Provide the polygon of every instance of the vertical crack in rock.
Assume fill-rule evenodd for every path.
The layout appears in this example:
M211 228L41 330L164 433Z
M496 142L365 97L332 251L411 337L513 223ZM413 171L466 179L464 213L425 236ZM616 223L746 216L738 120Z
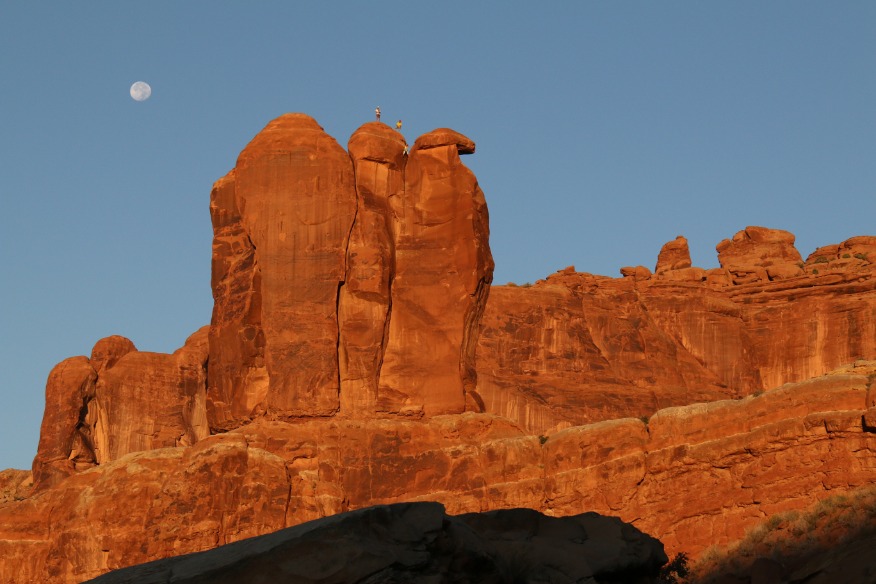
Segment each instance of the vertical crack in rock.
M378 411L378 383L386 338L386 331L389 314L394 248L392 234L391 199L398 197L403 186L404 152L406 144L401 134L382 123L372 122L363 125L352 135L348 143L348 152L354 168L357 209L356 221L350 236L348 276L339 307L339 322L341 329L341 355L342 411L361 415Z

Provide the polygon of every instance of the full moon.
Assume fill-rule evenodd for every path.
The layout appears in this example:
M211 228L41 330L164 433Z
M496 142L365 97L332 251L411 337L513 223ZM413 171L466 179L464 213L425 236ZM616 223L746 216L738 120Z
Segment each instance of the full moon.
M133 99L139 102L147 100L151 95L152 90L148 83L141 81L136 81L130 88L130 94Z

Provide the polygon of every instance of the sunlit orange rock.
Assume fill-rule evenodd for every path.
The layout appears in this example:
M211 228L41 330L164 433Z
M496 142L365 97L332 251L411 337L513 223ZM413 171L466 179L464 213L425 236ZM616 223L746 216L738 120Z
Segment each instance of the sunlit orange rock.
M379 378L387 341L391 302L390 290L395 268L395 241L405 197L404 178L407 144L400 133L379 122L370 122L359 128L350 138L348 148L355 172L357 203L357 210L347 253L347 273L340 294L338 307L339 333L339 357L342 413L353 415L366 415L380 409L393 411L401 407L391 395L378 395Z
M732 275L734 283L738 284L750 282L775 280L796 276L802 272L802 258L794 246L795 237L792 233L782 230L751 226L733 235L732 239L725 239L717 245L718 257L721 266Z
M676 270L688 268L692 266L687 239L679 235L676 239L666 243L660 251L655 269L655 273L660 273L672 270Z
M465 410L466 392L474 391L476 385L475 352L479 327L492 279L493 262L489 247L488 215L484 196L473 173L461 163L460 155L474 152L474 143L463 135L448 129L438 129L419 138L410 152L405 168L404 198L394 210L398 218L395 240L395 270L391 291L391 314L379 385L380 407L413 416L460 413Z
M211 328L211 365L208 378L211 427L228 428L248 420L256 410L280 417L331 415L339 410L338 341L337 305L340 287L346 276L347 247L356 211L356 197L352 164L345 150L311 118L303 114L286 114L269 123L243 150L231 175L216 185L213 196L214 236L214 296L217 302Z
M395 419L356 420L315 418L293 423L261 419L230 432L208 437L189 447L137 452L70 477L30 498L0 504L0 581L15 583L46 581L72 583L127 565L204 549L300 522L374 504L428 500L442 502L450 514L522 507L560 516L592 511L616 516L663 540L670 555L683 550L695 555L708 546L734 540L769 513L802 508L819 499L876 481L876 435L861 422L871 403L873 362L868 366L768 391L759 396L659 410L646 421L630 418L568 428L550 436L536 436L497 416L472 413L431 417L425 420Z
M861 236L820 248L803 263L789 232L750 226L717 246L721 268L692 267L683 237L663 247L654 274L642 266L622 269L621 279L578 273L572 265L530 286L490 286L493 270L486 205L476 179L459 157L475 150L472 140L445 128L418 138L410 152L402 135L380 123L365 124L350 137L348 154L309 117L291 113L272 122L244 149L235 168L215 184L211 196L214 316L174 354L141 353L123 336L101 339L88 357L65 359L49 375L41 436L30 482L20 471L0 475L0 582L77 582L125 565L186 553L367 505L422 500L440 500L451 514L520 506L562 516L590 510L616 515L661 538L671 550L698 553L708 544L730 541L766 514L807 505L821 496L876 481L876 387L876 263L876 237Z
M129 453L166 447L190 445L209 435L205 410L206 394L207 326L188 338L184 346L172 354L138 352L129 340L119 336L106 337L95 344L91 361L85 357L73 357L57 365L50 374L46 390L47 402L33 469L35 489L41 490L76 472L117 459Z

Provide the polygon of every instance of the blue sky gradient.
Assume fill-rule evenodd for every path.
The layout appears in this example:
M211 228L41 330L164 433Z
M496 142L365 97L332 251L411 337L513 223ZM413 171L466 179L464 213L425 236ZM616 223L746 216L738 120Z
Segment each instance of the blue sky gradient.
M408 142L437 127L451 127L477 142L477 153L463 159L478 177L489 204L496 283L534 281L570 264L585 272L616 276L623 265L654 266L660 246L680 234L689 238L694 265L717 267L715 244L751 224L791 230L804 257L818 246L876 232L876 2L555 2L545 6L530 2L158 2L5 2L0 9L0 191L2 201L0 315L0 467L29 468L37 444L46 377L54 364L71 355L88 354L96 340L113 333L130 337L140 350L171 351L211 318L209 193L212 183L231 169L244 145L275 116L292 111L310 113L342 146L379 104L387 122L402 118ZM152 98L138 104L127 91L138 79L152 84Z

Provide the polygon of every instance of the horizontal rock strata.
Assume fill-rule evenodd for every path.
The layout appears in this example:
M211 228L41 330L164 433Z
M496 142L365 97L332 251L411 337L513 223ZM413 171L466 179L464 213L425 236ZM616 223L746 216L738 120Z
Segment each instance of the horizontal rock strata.
M556 517L591 511L617 516L665 542L670 555L682 550L695 554L707 546L733 540L767 514L805 506L825 496L876 481L876 435L863 419L875 407L870 379L851 370L741 399L663 409L647 420L623 419L570 428L549 437L531 436L503 418L482 414L436 416L427 421L314 419L297 423L262 420L228 433L207 438L192 446L135 453L77 474L36 496L0 506L0 553L17 561L0 563L0 581L33 582L46 575L54 582L76 582L128 565L199 550L356 508L406 501L440 501L454 514L525 506Z

